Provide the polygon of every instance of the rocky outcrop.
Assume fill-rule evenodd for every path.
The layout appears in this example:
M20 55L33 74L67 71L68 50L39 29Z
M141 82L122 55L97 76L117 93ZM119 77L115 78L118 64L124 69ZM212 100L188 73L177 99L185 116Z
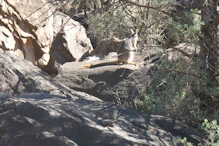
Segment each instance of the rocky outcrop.
M93 49L92 48L90 41L87 37L84 29L78 22L74 21L67 16L63 14L59 13L55 13L56 9L59 5L56 1L52 1L36 0L35 1L25 0L21 1L17 0L2 0L0 3L1 7L0 18L1 29L0 38L0 46L3 50L8 51L15 54L21 58L25 58L41 68L51 74L57 74L57 67L54 66L54 62L63 63L67 61L79 60L85 56L88 51Z
M53 22L53 18L51 16L54 10L54 6L50 3L46 3L42 0L38 0L32 1L26 0L22 1L16 0L2 0L0 4L2 10L0 15L1 19L2 28L1 30L3 31L1 39L1 48L5 50L9 50L16 54L20 57L29 60L34 64L47 65L50 58L49 53L51 44L54 36L52 26ZM40 2L43 5L39 5Z
M163 49L153 47L149 48L143 52L138 52L136 55L135 62L140 63L139 67L136 68L136 66L127 64L123 65L104 65L95 67L88 69L81 68L85 64L89 64L89 62L73 62L64 64L60 68L59 75L54 79L64 84L73 89L77 90L82 91L95 96L105 101L115 101L120 104L124 104L130 106L135 106L134 100L143 98L146 91L151 82L151 75L155 67L154 65L159 63L167 58L171 62L176 62L183 59L183 62L191 62L191 58L196 56L199 52L200 48L198 46L187 44L181 44L179 45L168 49L164 51ZM161 52L164 55L160 55Z
M101 145L119 145L123 146L138 145L148 145L152 146L159 145L176 145L180 144L176 137L185 137L196 146L199 142L204 144L205 138L203 135L173 119L168 118L161 116L143 114L142 112L121 106L118 106L113 103L104 102L96 97L70 89L65 85L55 80L28 61L19 58L13 55L0 51L0 78L1 82L0 107L0 145L5 146L9 145L14 146L39 146L37 145L46 146L50 145L59 146L67 146L80 145L84 146Z
M82 91L95 96L105 101L115 101L120 104L125 104L131 106L135 106L133 102L136 99L143 97L145 92L147 88L150 83L150 76L149 72L151 68L154 64L157 59L159 59L157 55L153 55L163 51L161 48L154 48L149 48L144 52L140 52L136 53L136 57L135 60L139 65L136 66L128 64L121 64L103 65L88 69L81 67L85 64L89 64L89 60L84 62L76 62L66 63L60 67L59 75L54 78L61 83L62 83L75 90ZM100 43L104 52L111 51L101 43ZM100 49L96 51L97 54L101 53ZM105 42L105 40L101 42ZM112 44L109 46L113 46Z

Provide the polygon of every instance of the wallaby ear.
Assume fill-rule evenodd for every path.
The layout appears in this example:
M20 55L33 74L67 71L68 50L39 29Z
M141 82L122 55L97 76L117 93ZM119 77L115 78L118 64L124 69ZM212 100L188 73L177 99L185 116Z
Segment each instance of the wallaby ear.
M139 30L140 29L136 29L136 32L134 33L138 34Z
M130 29L131 34L134 34L135 33L133 29Z

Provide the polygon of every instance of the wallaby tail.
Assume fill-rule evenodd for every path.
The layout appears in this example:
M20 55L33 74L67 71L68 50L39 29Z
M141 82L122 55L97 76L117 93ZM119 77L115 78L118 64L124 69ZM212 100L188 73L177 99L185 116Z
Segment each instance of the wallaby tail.
M90 68L99 67L107 65L117 65L119 62L118 58L110 58L112 59L102 60L101 60L90 63L85 64L80 67L82 68Z

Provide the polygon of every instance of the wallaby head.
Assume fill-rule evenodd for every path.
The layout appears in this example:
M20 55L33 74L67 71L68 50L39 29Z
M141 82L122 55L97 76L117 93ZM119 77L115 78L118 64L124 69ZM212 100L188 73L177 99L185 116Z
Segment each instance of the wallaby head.
M129 37L138 36L139 29L136 29L135 32L132 28L131 30L130 28L131 36Z

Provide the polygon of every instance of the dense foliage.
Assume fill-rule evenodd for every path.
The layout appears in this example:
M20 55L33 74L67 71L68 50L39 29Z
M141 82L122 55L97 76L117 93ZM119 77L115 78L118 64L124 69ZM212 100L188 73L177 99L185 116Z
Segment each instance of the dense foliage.
M139 29L140 31L141 40L139 44L139 49L146 49L147 45L154 46L159 46L163 48L166 55L162 53L162 57L157 62L151 74L152 80L143 100L136 100L139 109L142 109L148 112L171 116L175 116L179 119L185 122L193 125L201 121L205 118L217 118L217 107L218 83L215 77L212 82L212 74L203 67L203 58L200 58L198 53L189 56L185 56L186 52L173 61L167 59L170 52L168 48L181 43L194 44L196 47L204 36L202 29L207 23L201 20L201 15L197 8L193 9L181 3L171 2L167 0L163 1L152 0L151 2L145 0L139 1L118 0L112 1L108 0L106 4L100 3L96 7L94 14L90 16L87 22L90 25L88 31L94 40L98 41L101 39L113 36L121 38L126 37L129 33L128 29ZM91 7L95 6L95 2L88 3ZM202 45L198 52L203 52ZM211 116L207 114L211 112Z

